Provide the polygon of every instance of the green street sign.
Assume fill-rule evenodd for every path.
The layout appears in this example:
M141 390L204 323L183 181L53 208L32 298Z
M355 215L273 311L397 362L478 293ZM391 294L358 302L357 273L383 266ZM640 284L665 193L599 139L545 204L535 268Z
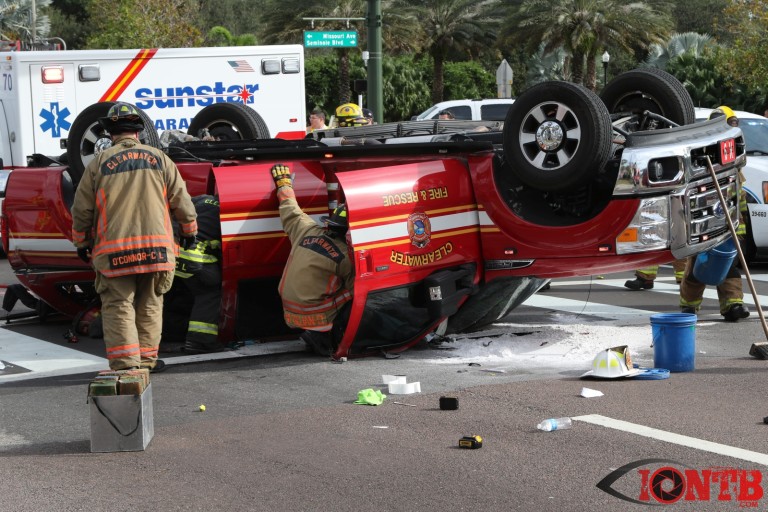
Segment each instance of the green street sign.
M358 35L356 31L304 31L304 48L344 48L357 47L357 39Z

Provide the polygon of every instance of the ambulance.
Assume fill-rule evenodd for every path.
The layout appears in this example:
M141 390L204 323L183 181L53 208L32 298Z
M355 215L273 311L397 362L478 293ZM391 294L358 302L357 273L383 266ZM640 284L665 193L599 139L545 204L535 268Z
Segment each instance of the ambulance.
M0 52L0 158L4 169L44 165L49 160L58 161L88 154L93 148L87 143L102 107L78 126L73 123L89 106L99 103L123 101L136 105L151 119L157 134L170 130L180 130L195 136L202 127L218 130L220 138L301 138L305 136L304 56L302 45L263 46L55 51L16 51ZM236 123L215 124L223 117L220 112L242 114L233 104L248 106L252 113L248 115L257 133L239 134ZM206 107L210 107L207 121L194 118Z

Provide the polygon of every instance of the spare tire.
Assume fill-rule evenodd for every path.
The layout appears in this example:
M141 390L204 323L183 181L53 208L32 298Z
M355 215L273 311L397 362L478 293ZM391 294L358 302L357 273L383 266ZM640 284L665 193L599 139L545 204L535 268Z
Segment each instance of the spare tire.
M219 140L246 140L271 138L266 124L260 115L254 110L242 103L215 103L204 108L192 119L187 134L197 137L201 137L201 130L207 129L211 136Z
M670 127L667 123L661 123L643 114L646 110L662 116L678 125L692 124L695 120L694 105L691 96L682 84L672 75L658 68L643 68L625 72L619 75L607 84L600 96L611 114L622 114L635 117L635 131L642 131L652 129Z
M523 183L541 191L550 192L559 191L586 184L605 166L610 154L612 129L608 111L597 95L583 86L567 82L552 81L536 85L523 92L509 108L504 125L503 142L504 156L515 176Z
M111 140L108 133L99 124L98 119L106 116L109 109L116 102L101 102L89 106L78 115L72 124L67 141L67 156L70 174L75 185L79 182L88 163L93 160L98 153L111 146ZM156 148L161 148L160 139L152 121L143 110L137 109L145 127L139 134L139 140L143 143Z

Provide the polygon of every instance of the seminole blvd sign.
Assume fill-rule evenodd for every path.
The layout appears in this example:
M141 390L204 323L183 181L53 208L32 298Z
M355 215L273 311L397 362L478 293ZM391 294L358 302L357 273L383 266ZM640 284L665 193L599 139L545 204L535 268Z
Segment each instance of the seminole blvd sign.
M356 31L304 31L304 48L319 48L323 47L338 48L342 48L357 47L357 37L358 35Z

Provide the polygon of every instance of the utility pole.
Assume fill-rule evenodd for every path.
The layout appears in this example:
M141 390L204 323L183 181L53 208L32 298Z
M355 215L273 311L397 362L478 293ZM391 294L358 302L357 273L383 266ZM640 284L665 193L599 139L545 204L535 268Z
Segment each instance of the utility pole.
M382 45L382 36L381 29L382 25L381 6L381 0L368 0L367 7L367 27L368 37L367 46L369 54L367 69L368 73L367 92L368 107L374 112L374 118L377 123L383 123L383 86Z

